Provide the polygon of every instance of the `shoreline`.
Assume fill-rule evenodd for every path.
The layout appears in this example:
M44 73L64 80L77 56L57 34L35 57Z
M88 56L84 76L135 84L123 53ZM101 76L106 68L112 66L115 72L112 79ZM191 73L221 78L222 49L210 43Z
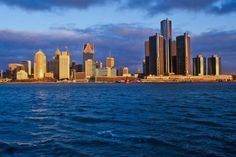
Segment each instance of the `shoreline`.
M98 84L105 83L103 84L116 83L124 83L122 84L133 83L139 84L156 83L162 84L167 83L209 83L232 82L236 82L236 78L231 75L205 76L186 76L174 75L172 76L147 76L149 77L143 79L134 77L133 76L129 77L97 77L89 79L71 80L64 80L60 81L56 80L32 80L34 79L28 80L17 80L19 81L11 80L0 80L0 84Z
M191 84L198 83L236 83L236 80L232 80L234 81L154 81L138 82L0 82L0 85L21 85L19 84L25 85L23 84L28 85L33 84L31 85L50 84L60 84L58 85L67 84L180 84L187 83Z

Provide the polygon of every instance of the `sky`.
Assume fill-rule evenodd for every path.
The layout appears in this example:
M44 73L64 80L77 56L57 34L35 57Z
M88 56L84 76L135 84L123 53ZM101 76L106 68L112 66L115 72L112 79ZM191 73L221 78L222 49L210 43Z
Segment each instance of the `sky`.
M82 63L82 50L83 44L90 42L95 45L95 59L104 63L106 58L111 52L111 56L115 57L117 68L126 66L130 68L131 72L135 72L138 68L142 68L142 63L144 56L144 42L150 36L159 33L160 25L160 21L167 18L172 20L173 34L173 38L186 32L189 32L191 37L192 57L194 57L198 54L202 54L206 57L210 57L213 54L219 54L222 58L222 69L224 74L236 74L236 0L136 0L0 0L0 69L6 69L9 63L19 63L24 60L32 60L36 51L40 49L44 51L49 61L52 58L57 48L65 50L67 46L71 54L71 59L78 63Z

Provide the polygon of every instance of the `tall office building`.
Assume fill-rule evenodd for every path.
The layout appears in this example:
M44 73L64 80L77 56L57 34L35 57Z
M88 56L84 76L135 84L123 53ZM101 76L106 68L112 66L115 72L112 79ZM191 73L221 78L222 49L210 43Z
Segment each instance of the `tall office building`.
M30 60L26 60L28 61L22 61L23 66L24 64L25 72L29 73L28 74L28 76L32 75L31 68L32 70L32 64Z
M90 60L94 61L94 45L93 45L90 43L86 43L83 48L83 60L84 62L89 59L92 59Z
M161 21L161 34L164 38L164 72L165 74L169 74L173 71L172 68L172 60L171 49L172 33L172 24L171 20L167 19Z
M219 57L219 56L215 54L216 55L211 56L213 57L208 58L208 74L211 75L221 75L221 57Z
M204 56L200 54L195 58L193 58L193 75L196 76L201 76L206 75L206 59L207 58L203 57Z
M85 63L87 60L91 60L93 65L94 63L95 65L94 60L94 45L93 45L90 43L86 43L83 48L83 63L84 67L83 65L83 71L86 72L85 65L86 67ZM89 62L90 64L90 61Z
M145 41L145 45L144 43L145 47L145 64L144 71L144 75L147 76L150 74L149 71L149 58L150 52L149 45L149 41Z
M62 52L60 56L59 57L59 79L61 80L66 79L70 79L70 54L68 50L63 52Z
M88 59L86 60L84 66L85 64L85 74L86 78L90 78L94 76L94 63L92 59Z
M58 48L55 53L55 56L53 57L52 66L51 68L53 68L54 77L57 79L59 79L59 60L61 53L61 52Z
M115 59L112 57L107 57L106 60L106 68L114 68L115 66Z
M174 41L176 40L172 41L171 51L172 59L172 71L175 75L177 72L177 55L175 54L177 54L176 50L177 52L176 45L176 41Z
M177 74L180 75L191 75L191 50L190 37L188 33L185 33L185 34L176 38L177 55Z
M149 74L152 75L164 75L164 46L164 39L162 35L156 34L156 35L149 37L149 70Z
M46 72L46 57L43 51L39 50L38 53L37 51L34 57L34 79L43 79Z

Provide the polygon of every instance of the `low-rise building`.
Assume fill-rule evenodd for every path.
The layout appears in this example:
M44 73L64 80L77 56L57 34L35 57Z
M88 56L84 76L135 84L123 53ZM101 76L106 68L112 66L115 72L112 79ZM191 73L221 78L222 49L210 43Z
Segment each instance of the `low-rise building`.
M28 78L28 74L25 70L21 70L17 72L16 75L16 80L27 80Z

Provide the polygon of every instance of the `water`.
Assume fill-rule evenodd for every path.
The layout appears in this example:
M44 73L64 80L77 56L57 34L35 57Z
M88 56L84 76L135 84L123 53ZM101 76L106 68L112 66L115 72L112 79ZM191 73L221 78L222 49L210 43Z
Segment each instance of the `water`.
M0 85L0 156L109 156L157 156L161 157L170 156L223 156L228 157L236 155L236 83L203 83L189 84L184 84L75 84L22 85Z

